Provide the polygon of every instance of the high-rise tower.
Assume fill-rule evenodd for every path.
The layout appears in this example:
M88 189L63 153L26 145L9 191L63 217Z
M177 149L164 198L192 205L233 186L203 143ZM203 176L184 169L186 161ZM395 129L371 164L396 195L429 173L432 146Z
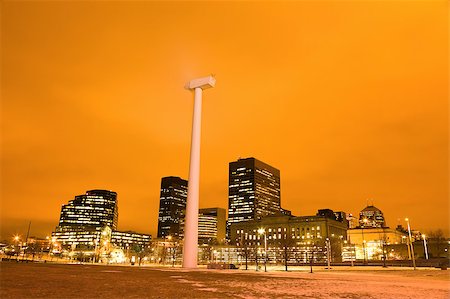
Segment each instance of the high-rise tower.
M118 208L117 193L112 191L104 190L91 190L86 192L86 194L75 196L74 200L70 200L68 204L62 206L59 224L58 227L72 227L76 226L89 227L99 227L108 226L113 230L117 229L118 219Z
M257 220L269 215L284 214L290 214L290 212L281 208L280 201L280 171L277 169L265 163L254 158L244 158L229 164L229 196L228 219L228 227L234 223L236 223L253 220Z
M159 214L158 221L158 238L163 238L169 236L178 237L180 233L180 222L184 215L186 208L187 192L188 182L185 180L178 177L171 176L162 178L161 185Z

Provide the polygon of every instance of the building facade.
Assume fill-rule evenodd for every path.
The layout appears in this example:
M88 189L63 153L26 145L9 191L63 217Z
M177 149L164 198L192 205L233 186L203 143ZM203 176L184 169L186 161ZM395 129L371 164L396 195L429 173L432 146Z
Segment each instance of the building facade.
M238 223L231 225L230 230L230 242L240 248L242 252L249 252L254 259L267 243L268 257L273 262L279 262L284 259L288 259L292 263L305 263L312 258L316 261L324 261L328 250L333 253L331 257L333 261L340 261L341 257L341 248L347 237L347 224L324 216L306 216L296 217L284 216L269 216L261 219Z
M60 216L59 227L85 226L88 227L99 227L108 226L113 229L117 229L118 219L118 208L117 193L112 191L104 190L91 190L86 192L86 194L75 196L74 200L70 200L68 204L62 206Z
M158 221L158 238L164 238L170 236L175 237L179 237L180 233L180 223L184 216L186 208L188 182L185 180L178 177L171 176L162 178L160 196L160 203Z
M199 210L198 227L198 236L200 244L217 243L222 243L225 241L226 233L226 213L225 209L221 208L205 208Z
M226 232L226 213L225 209L221 208L206 208L202 209L199 209L198 220L198 242L200 245L207 244L217 244L225 242ZM181 240L184 236L184 219L181 220L180 233L179 237Z
M360 213L359 222L360 227L368 227L377 228L386 227L385 219L383 214L381 210L372 205L365 207Z
M146 234L142 234L132 231L112 231L111 238L111 242L115 247L123 249L132 249L136 247L140 247L141 249L145 247L150 245L151 235Z
M254 158L245 158L229 163L229 185L228 226L238 223L254 220L258 220L271 215L290 215L290 211L285 210L281 208L280 174L279 170L265 163Z
M51 241L52 249L65 250L76 250L98 252L101 250L104 254L112 248L121 248L127 246L142 245L150 241L151 236L146 234L141 234L133 232L121 232L117 230L118 222L118 210L117 193L112 191L104 190L89 190L86 194L77 196L67 204L62 206L59 223L52 235Z
M403 244L406 249L407 241L407 233L400 230L394 229L387 227L361 227L347 230L349 246L353 246L355 253L354 260L381 260L386 246ZM386 252L388 260L389 258L396 259L390 255L394 254Z

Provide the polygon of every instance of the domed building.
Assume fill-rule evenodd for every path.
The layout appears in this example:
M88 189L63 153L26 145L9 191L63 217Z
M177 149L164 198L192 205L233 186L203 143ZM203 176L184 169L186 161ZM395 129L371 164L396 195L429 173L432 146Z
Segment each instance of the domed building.
M369 228L379 228L386 227L385 219L382 211L374 206L373 205L369 205L360 212L359 222L360 226L360 227Z

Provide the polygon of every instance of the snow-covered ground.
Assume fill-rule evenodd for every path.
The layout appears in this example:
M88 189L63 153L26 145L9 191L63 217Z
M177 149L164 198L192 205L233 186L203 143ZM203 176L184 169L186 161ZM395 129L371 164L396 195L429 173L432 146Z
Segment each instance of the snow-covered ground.
M166 267L108 266L96 266L91 264L79 265L43 264L0 262L1 272L0 298L168 298L372 298L450 298L449 271L430 268L414 270L406 268L356 267L338 267L327 270L322 267L314 267L314 272L309 274L309 267L289 268L295 271L284 272L282 267L268 268L269 272L250 270L207 270L203 268L194 270Z

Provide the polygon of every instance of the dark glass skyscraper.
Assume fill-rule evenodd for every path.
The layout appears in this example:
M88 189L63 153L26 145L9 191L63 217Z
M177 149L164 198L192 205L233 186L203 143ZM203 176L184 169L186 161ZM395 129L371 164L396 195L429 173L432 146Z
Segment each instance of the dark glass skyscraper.
M66 227L72 227L76 226L87 227L99 227L108 226L113 230L117 230L118 218L118 208L117 193L112 191L104 190L91 190L86 192L86 194L75 196L74 200L70 200L68 204L62 206L59 224L59 228Z
M289 211L283 210L280 205L280 171L277 169L265 163L254 158L244 158L229 164L229 196L228 219L228 227L234 223L253 220L258 220L268 215L289 214Z
M163 238L167 236L178 237L180 233L180 222L184 215L186 207L188 181L185 180L178 177L171 176L162 178L161 185L159 214L158 221L158 238Z

